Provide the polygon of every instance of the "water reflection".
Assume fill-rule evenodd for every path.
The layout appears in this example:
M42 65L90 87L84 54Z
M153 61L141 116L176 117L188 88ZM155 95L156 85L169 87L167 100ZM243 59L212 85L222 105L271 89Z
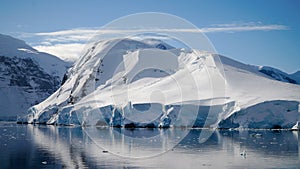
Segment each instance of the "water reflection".
M173 148L168 147L172 142L172 136L184 135L187 130L179 129L166 130L158 129L141 129L135 130L104 128L92 128L49 126L19 125L7 123L0 125L0 144L1 146L0 159L1 168L110 168L296 168L300 166L299 141L299 132L284 131L278 132L264 130L250 131L215 131L209 139L203 142L199 137L202 131L200 130L190 130L187 136L182 139L178 145ZM162 154L149 158L123 158L117 151L153 154L161 151ZM162 140L156 144L144 142L127 142L126 137L142 140L147 139L154 140L158 135ZM246 154L245 158L239 154L245 150ZM93 135L92 140L90 135Z
M117 155L121 157L132 158L140 158L151 157L159 155L168 151L178 144L184 137L188 134L189 130L173 129L153 129L141 128L135 129L113 128L103 128L89 127L83 129L84 133L92 140L92 142L106 151L108 151L113 154Z

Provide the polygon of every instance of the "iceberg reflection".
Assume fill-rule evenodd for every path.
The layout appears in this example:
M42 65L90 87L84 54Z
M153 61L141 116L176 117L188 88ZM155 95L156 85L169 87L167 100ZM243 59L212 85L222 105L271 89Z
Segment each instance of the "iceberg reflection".
M216 130L208 139L203 142L199 139L201 133L207 130L194 129L190 130L175 128L171 130L157 129L125 129L121 128L73 127L58 126L18 125L15 124L7 125L0 124L1 135L0 140L1 147L0 158L1 168L113 168L223 168L296 168L300 166L299 139L299 132L262 130L232 130ZM242 151L246 153L246 159L241 155ZM173 143L180 140L178 144L173 148ZM153 156L148 158L136 158L151 156ZM178 140L171 139L179 137ZM182 135L186 137L179 138Z

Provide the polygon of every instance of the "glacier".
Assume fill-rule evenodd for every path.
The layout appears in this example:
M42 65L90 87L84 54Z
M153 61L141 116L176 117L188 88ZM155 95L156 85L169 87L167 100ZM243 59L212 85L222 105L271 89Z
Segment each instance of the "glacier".
M290 81L286 80L287 74L280 73L280 78L269 71L262 71L270 69L244 64L221 55L194 49L175 48L159 40L154 39L140 40L127 38L103 40L90 44L83 56L69 69L64 78L63 85L54 93L42 102L30 108L27 114L18 118L18 123L32 123L66 125L80 125L87 126L92 125L134 128L135 127L186 127L231 128L291 128L296 125L299 120L300 87L297 79L292 81L295 76L289 76Z

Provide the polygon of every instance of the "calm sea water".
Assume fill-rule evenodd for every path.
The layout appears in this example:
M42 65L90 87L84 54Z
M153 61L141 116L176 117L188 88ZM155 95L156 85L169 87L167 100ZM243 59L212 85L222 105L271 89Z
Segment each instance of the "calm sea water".
M238 169L243 168L300 168L300 136L300 132L284 131L256 130L230 131L225 130L217 131L194 129L190 130L184 129L137 129L133 130L127 129L120 129L88 127L84 128L78 127L51 126L37 125L19 125L12 123L2 123L0 125L0 168L214 168L234 168Z

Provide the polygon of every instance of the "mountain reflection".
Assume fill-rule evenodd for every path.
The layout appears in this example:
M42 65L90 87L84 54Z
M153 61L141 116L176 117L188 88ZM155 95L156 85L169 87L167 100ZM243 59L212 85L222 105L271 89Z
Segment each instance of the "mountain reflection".
M112 168L146 168L150 167L159 168L203 168L207 167L218 168L243 168L251 166L255 168L275 167L294 168L299 165L300 158L299 147L299 132L284 131L278 132L265 130L249 131L233 131L223 130L213 132L208 139L203 142L200 136L206 130L195 129L191 130L181 129L126 129L86 127L44 126L5 124L0 125L1 134L0 141L1 147L0 158L1 168ZM240 155L244 150L246 154L245 159ZM139 157L149 157L147 158L137 158Z

